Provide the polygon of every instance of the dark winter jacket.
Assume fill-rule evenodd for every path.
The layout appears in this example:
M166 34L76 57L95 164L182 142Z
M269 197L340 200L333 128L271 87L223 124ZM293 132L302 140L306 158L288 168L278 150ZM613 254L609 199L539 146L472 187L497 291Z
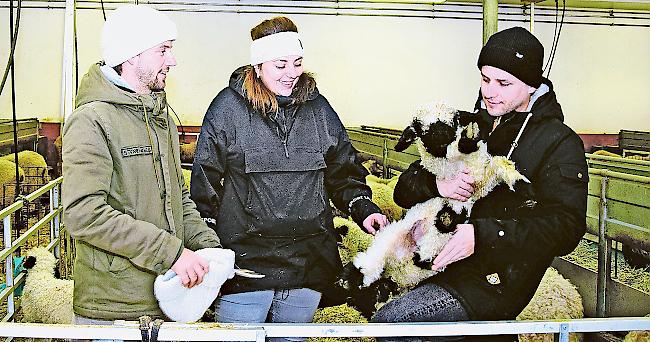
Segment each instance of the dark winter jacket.
M586 230L586 210L588 174L582 142L578 135L563 123L563 114L554 94L550 81L544 80L549 90L533 102L532 115L511 157L519 171L530 180L531 184L518 183L513 192L503 185L496 188L487 196L477 201L473 207L470 221L475 227L475 253L469 257L451 264L443 272L427 280L439 284L460 300L472 320L514 319L531 299L546 269L555 257L571 253ZM439 195L435 183L435 177L415 162L401 176L395 191L395 200L400 206L407 207ZM512 112L504 116L487 140L489 153L506 156L528 113ZM480 109L478 115L482 115L486 120L495 121L484 109Z
M204 119L196 151L191 182L191 197L196 203L202 217L214 226L224 246L236 251L236 265L267 275L261 279L248 279L237 277L227 282L222 289L224 294L269 289L284 289L306 287L318 290L329 285L341 269L329 203L331 199L336 207L347 213L349 203L356 198L371 197L371 189L364 183L367 172L360 163L338 116L324 97L314 90L303 103L295 103L294 98L278 96L279 112L262 115L254 109L246 98L242 86L244 69L240 68L231 75L230 85L219 93L211 103ZM371 213L379 212L379 208L367 199L357 199L352 206L352 216L359 223ZM293 91L304 90L313 79L305 73Z

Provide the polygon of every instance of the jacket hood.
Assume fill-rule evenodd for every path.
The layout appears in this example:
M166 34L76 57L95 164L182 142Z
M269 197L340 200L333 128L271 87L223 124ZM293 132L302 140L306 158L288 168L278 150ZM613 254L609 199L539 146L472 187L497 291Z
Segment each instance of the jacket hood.
M550 80L543 78L542 83L532 95L528 110L533 114L531 118L532 121L542 121L550 119L557 119L561 122L563 122L564 118L562 110L560 105L557 101L553 86ZM478 98L474 109L486 109L485 105L482 99L482 95L480 89L479 90Z
M135 106L146 109L147 112L158 113L166 108L166 97L164 91L147 94L139 94L126 90L117 86L107 79L100 68L100 64L98 63L91 66L89 70L82 78L76 98L76 107L93 102L104 102L116 105Z
M292 95L286 96L276 95L279 104L282 106L290 103L297 104L303 103L310 100L313 100L320 94L316 86L316 82L312 74L305 71L300 77L300 78L293 90ZM229 83L229 87L243 97L247 98L243 85L244 81L244 77L247 70L252 67L249 65L248 65L237 68L231 75Z

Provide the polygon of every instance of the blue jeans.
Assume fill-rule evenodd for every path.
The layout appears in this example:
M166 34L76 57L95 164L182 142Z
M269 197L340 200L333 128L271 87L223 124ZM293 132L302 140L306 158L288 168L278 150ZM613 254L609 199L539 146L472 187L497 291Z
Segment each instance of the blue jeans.
M458 300L453 297L450 293L443 288L435 284L427 283L415 288L399 298L392 300L377 311L371 321L375 323L422 322L446 322L465 321L469 319L467 313ZM379 341L451 341L459 339L463 337L391 337L387 338L378 338Z
M218 297L215 303L215 320L220 323L310 323L320 301L321 292L306 288L285 290L268 290L231 294ZM304 338L270 338L269 341L304 341Z

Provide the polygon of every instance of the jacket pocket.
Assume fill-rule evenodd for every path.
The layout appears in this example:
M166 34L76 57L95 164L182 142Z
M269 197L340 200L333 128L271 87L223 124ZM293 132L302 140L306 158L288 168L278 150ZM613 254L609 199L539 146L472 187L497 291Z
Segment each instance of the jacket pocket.
M131 264L129 260L120 256L111 254L106 254L108 259L108 271L112 272L113 273L117 273L123 271L131 266Z
M586 183L589 181L588 172L586 169L577 165L569 164L559 164L559 170L560 174L564 179L577 181L579 182Z
M245 163L248 182L248 190L246 202L247 224L247 233L259 236L270 237L301 237L325 233L327 213L326 199L324 187L324 169L326 165L322 153L314 149L302 148L291 148L286 151L280 146L279 148L258 148L245 150Z

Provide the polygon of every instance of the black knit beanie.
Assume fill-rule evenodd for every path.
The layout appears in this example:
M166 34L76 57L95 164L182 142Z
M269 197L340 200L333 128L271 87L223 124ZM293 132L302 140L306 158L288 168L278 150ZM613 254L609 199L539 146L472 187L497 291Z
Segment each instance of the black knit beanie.
M542 70L544 54L544 48L537 38L527 30L521 27L513 27L494 34L490 37L480 53L477 64L480 70L482 66L487 65L501 69L511 74L528 85L537 88L539 87L542 81Z

